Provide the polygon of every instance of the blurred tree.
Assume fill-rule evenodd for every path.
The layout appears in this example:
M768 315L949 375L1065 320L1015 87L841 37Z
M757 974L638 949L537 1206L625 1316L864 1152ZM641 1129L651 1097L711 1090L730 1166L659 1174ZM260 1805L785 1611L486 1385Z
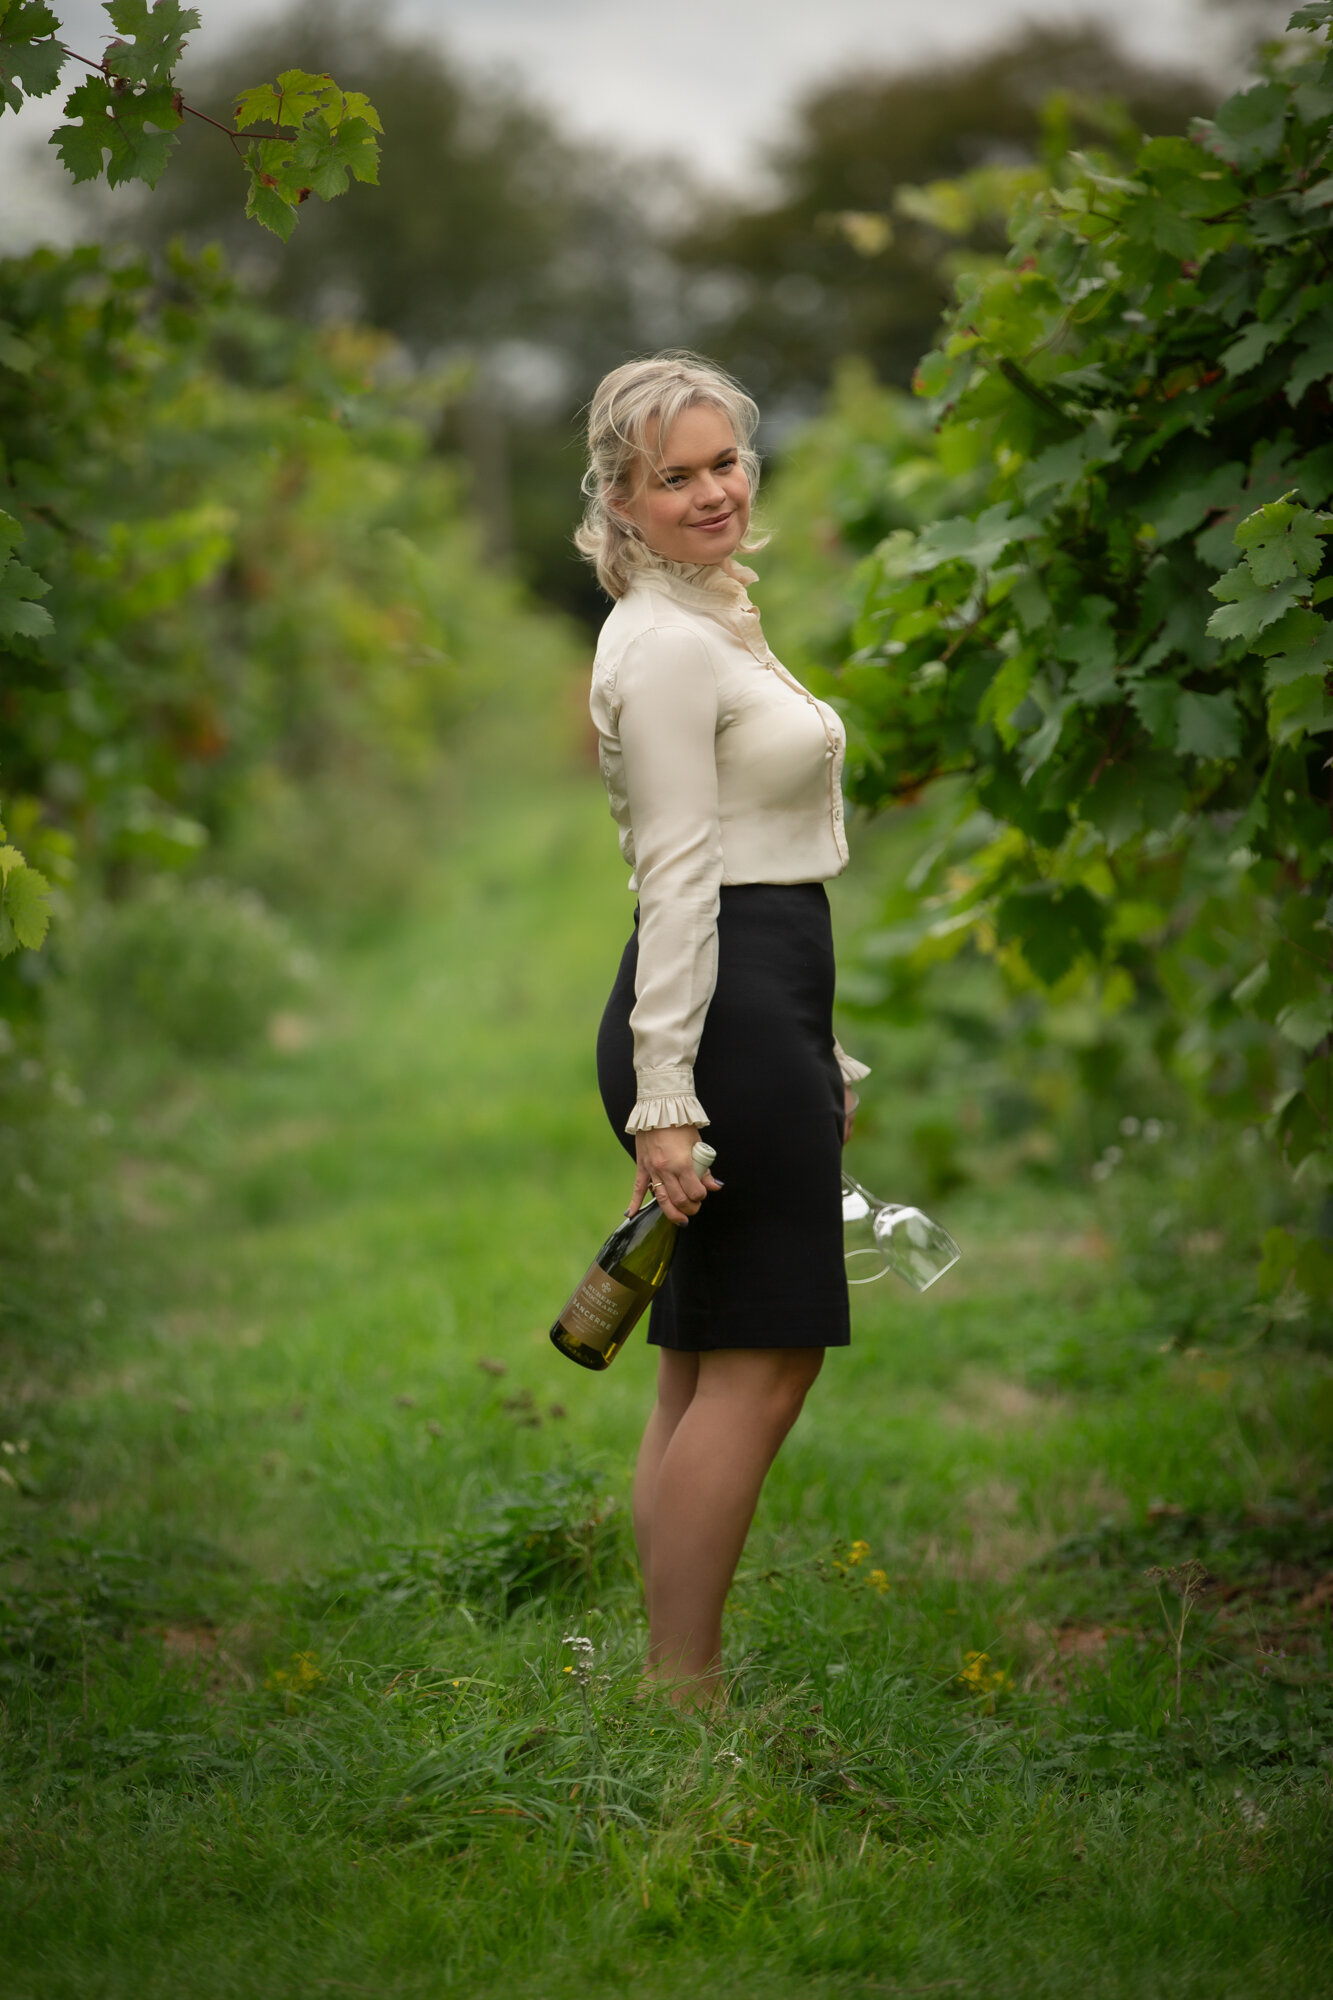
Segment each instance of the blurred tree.
M992 165L1012 166L1090 142L1122 141L1131 149L1139 136L1183 131L1191 115L1209 111L1216 96L1202 80L1142 66L1119 54L1100 30L1030 31L1021 41L961 66L849 79L814 91L799 108L795 136L773 155L779 194L765 207L738 203L704 212L676 242L674 252L692 276L686 304L699 343L737 372L763 403L807 410L820 400L837 360L853 353L869 360L882 380L905 385L935 333L958 263L957 244L926 222L894 212L899 188ZM967 257L1004 251L1004 230L998 220L978 230Z
M472 370L465 393L451 404L440 443L462 451L474 466L474 493L492 555L517 554L520 567L547 597L596 616L601 599L568 540L577 517L579 464L572 416L603 370L655 337L644 323L651 286L652 239L630 168L563 137L554 121L510 85L462 73L433 41L413 39L342 5L306 4L236 41L216 64L182 71L192 102L223 108L240 82L281 62L348 71L374 99L394 139L383 157L380 200L309 214L289 246L270 245L240 219L233 187L205 133L184 132L172 173L130 219L132 234L157 247L180 235L193 247L216 240L262 303L318 320L353 320L393 332L419 361L458 360Z

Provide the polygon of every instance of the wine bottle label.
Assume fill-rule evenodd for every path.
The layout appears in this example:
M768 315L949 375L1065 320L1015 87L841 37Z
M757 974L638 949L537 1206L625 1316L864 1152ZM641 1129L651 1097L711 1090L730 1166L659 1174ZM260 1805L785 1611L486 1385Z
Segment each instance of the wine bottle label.
M604 1352L620 1336L628 1311L641 1304L641 1296L637 1290L614 1279L599 1266L593 1265L561 1313L559 1323L573 1336L599 1352Z

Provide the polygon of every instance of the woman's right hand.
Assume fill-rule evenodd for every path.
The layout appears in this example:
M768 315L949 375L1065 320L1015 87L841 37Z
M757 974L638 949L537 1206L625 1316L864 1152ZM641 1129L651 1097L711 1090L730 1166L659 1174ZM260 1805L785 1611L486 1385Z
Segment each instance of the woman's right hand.
M690 1156L700 1138L697 1126L661 1127L635 1134L637 1168L633 1196L627 1215L636 1215L651 1188L663 1212L673 1223L682 1224L697 1213L708 1193L723 1187L709 1171L700 1177Z

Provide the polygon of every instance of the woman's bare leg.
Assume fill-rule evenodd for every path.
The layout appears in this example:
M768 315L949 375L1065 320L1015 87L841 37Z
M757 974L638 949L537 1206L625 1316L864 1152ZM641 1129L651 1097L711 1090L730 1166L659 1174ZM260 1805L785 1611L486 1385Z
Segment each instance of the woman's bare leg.
M636 1484L636 1525L647 1593L650 1629L647 1677L680 1687L685 1698L710 1698L721 1675L721 1614L767 1472L824 1360L824 1349L722 1350L693 1356L671 1355L672 1363L695 1362L693 1394L685 1395L687 1371L671 1375L672 1398L651 1418Z
M661 1460L675 1430L695 1394L698 1378L699 1355L658 1349L657 1399L648 1420L637 1459L632 1498L633 1524L641 1574L647 1592L650 1567L653 1506Z

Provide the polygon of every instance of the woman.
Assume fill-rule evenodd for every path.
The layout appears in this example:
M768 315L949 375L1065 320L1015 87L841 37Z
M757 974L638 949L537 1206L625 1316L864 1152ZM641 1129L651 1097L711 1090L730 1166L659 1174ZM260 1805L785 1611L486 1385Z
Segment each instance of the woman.
M609 1118L637 1165L631 1215L651 1190L682 1233L667 1282L652 1308L648 1339L659 1348L657 1399L643 1438L634 1485L634 1523L651 1624L647 1673L683 1699L709 1701L720 1691L722 1611L765 1476L830 1348L849 1342L839 1172L856 1102L849 1085L868 1072L840 1051L830 1024L835 976L825 881L847 865L840 781L846 739L837 713L804 690L770 653L745 588L755 577L734 558L749 548L757 407L726 374L695 356L675 353L626 364L604 379L590 407L586 514L576 540L614 602L598 643L591 698L603 776L639 907L598 1038L599 1082ZM695 1173L690 1152L705 1127L723 1179Z

